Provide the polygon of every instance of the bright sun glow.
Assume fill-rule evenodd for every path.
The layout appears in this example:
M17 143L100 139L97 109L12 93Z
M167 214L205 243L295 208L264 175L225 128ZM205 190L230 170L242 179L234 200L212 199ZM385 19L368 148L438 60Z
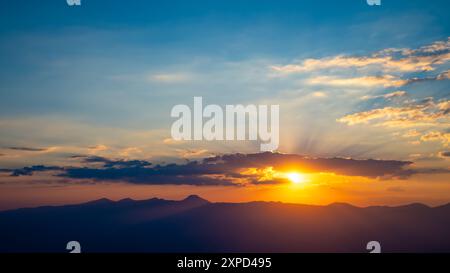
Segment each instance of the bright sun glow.
M305 178L302 174L295 172L291 172L293 173L289 173L286 175L289 180L294 183L297 184L304 182L305 182Z

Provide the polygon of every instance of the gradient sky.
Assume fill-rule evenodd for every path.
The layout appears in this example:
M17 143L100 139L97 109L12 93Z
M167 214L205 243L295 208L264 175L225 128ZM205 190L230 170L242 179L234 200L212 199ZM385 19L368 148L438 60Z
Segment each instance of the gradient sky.
M321 204L339 201L361 205L421 202L434 205L450 202L449 148L450 138L450 87L449 83L450 51L450 3L446 1L383 0L380 7L368 6L365 0L345 1L157 1L83 0L81 7L69 7L64 0L32 1L19 0L3 2L0 12L0 167L0 209L24 206L76 202L105 197L116 199L160 197L179 198L195 192L212 201L235 201L268 200ZM186 162L226 154L251 154L259 152L259 144L252 142L175 142L170 139L171 109L176 104L192 105L194 96L203 96L205 104L280 104L281 140L278 152L318 158L372 159L408 162L401 170L411 170L407 176L389 172L378 175L350 175L332 169L322 171L297 165L289 166L292 171L301 171L308 177L302 186L271 183L249 183L243 186L199 185L178 182L171 186L163 181L142 182L118 177L103 179L91 174L83 176L67 174L67 168L106 169L105 159L126 162L137 160L159 164L177 163L182 167ZM269 161L260 166L230 172L266 176L273 164ZM47 166L29 171L20 169L36 165ZM225 174L214 173L214 179L221 180Z

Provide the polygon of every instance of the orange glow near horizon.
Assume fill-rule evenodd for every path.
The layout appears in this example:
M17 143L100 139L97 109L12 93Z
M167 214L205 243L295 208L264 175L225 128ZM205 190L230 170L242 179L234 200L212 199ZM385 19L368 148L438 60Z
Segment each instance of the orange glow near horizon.
M46 173L38 173L32 177L28 176L12 177L7 174L0 174L0 182L2 186L0 193L0 210L47 205L60 205L80 203L102 198L117 200L128 198L143 200L155 197L176 200L180 200L191 194L196 194L212 202L239 202L268 201L317 205L325 205L336 202L347 203L358 206L381 205L397 205L415 203L419 202L429 205L443 205L448 203L450 196L449 174L436 174L432 176L426 174L416 175L406 179L380 179L367 177L342 175L326 172L311 172L299 166L286 165L280 169L271 167L241 169L239 173L245 176L236 178L236 186L205 186L201 187L194 185L151 185L124 183L113 181L100 183L93 181L87 183L83 180L76 180L69 184L61 183L57 178L50 176Z

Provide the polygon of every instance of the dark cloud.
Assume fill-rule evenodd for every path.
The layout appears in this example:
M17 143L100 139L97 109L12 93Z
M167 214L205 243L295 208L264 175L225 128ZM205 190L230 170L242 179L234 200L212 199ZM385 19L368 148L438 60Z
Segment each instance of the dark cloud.
M199 175L187 175L161 174L156 170L141 168L124 168L118 169L114 168L104 169L74 168L70 168L63 174L60 176L79 179L93 179L99 181L121 181L136 184L172 185L193 185L204 186L209 185L213 186L218 185L235 185L232 179L220 179Z
M361 160L342 158L315 158L292 154L268 153L252 154L231 154L206 158L201 161L192 161L180 164L153 165L149 162L144 160L116 160L95 156L71 156L79 160L87 166L81 167L53 167L37 166L14 170L13 175L30 175L35 171L58 170L62 171L57 176L69 179L87 179L95 181L110 181L125 182L137 184L172 185L234 185L257 184L275 184L287 182L285 178L274 178L269 180L261 181L261 174L242 171L250 168L260 170L270 167L279 172L286 172L295 170L307 173L327 172L349 176L361 176L375 178L406 178L418 172L407 168L413 162L388 160ZM440 170L421 170L421 172L435 172Z
M244 182L256 184L275 184L285 182L284 179L278 179L260 182L258 174L242 174L242 169L251 168L261 169L272 167L279 171L288 171L294 169L304 172L331 172L342 175L374 177L406 177L414 173L403 168L412 162L400 161L366 160L359 160L340 158L312 158L299 155L272 153L260 153L256 154L232 154L207 158L200 162L194 161L183 164L174 164L150 166L150 162L142 161L115 161L101 157L83 157L83 163L99 163L103 164L102 168L85 167L81 168L67 168L62 176L71 178L82 179L107 180L112 181L117 180L140 184L178 184L201 185L235 185Z
M45 151L48 149L42 148L25 147L9 147L6 149L15 150L21 151L36 152L40 152Z
M205 159L205 162L212 164L222 164L230 168L238 168L241 166L252 168L262 168L266 166L271 166L282 171L287 171L293 168L305 172L330 172L342 175L355 176L377 177L388 176L403 176L406 174L404 168L413 163L408 161L380 160L359 160L343 158L315 158L292 154L266 153L261 153L257 154L238 154L226 155Z
M450 151L442 151L444 152L440 152L440 156L446 158L450 158Z
M146 167L151 165L152 163L142 160L113 160L103 157L96 156L92 156L74 155L76 156L72 156L72 158L77 158L82 159L82 162L87 163L99 163L103 164L103 167L108 168L112 168L117 167L121 168L124 167L128 167L132 168L137 167Z
M411 173L413 174L417 174L415 173L422 174L448 174L450 173L450 169L436 168L423 168L421 169L416 169Z
M55 166L48 166L38 165L36 166L26 167L19 169L12 170L11 176L29 176L33 175L34 172L53 171L59 171L64 170L64 168Z
M220 170L209 169L206 165L194 161L181 165L174 164L150 166L150 162L138 160L127 161L123 160L114 161L99 157L88 157L83 159L83 162L92 163L104 163L101 168L86 167L82 168L77 168L71 167L65 169L64 173L59 175L64 177L80 179L92 179L100 181L123 181L138 184L152 184L199 185L234 185L232 178L224 178L210 177L207 175L221 174Z
M415 77L407 80L406 84L410 84L414 83L430 81L439 81L448 80L450 76L450 71L446 71L444 72L439 74L435 76L425 77L423 78Z

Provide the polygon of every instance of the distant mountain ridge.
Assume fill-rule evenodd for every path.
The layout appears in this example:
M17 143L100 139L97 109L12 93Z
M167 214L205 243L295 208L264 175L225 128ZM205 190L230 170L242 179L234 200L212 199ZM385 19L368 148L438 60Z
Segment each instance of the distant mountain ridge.
M422 204L413 204L395 207L377 206L362 208L342 203L336 203L325 206L290 204L274 202L226 203L212 203L196 195L192 195L180 201L167 200L155 198L139 201L127 198L115 202L105 198L81 204L20 209L0 212L0 252L67 252L64 247L68 241L79 241L84 252L368 252L365 248L368 241L380 241L383 252L450 252L450 204L432 208Z

